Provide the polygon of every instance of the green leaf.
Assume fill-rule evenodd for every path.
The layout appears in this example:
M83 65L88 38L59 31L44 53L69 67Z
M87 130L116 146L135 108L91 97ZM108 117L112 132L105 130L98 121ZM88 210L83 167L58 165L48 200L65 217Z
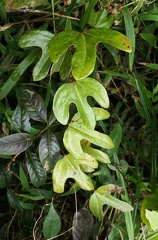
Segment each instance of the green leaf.
M91 211L96 218L101 219L104 217L103 209L103 205L105 205L105 204L117 209L123 212L128 212L133 210L132 206L127 203L120 200L110 195L112 194L109 193L114 192L119 192L119 187L115 185L111 184L103 186L102 186L97 189L90 198L89 202L89 206Z
M153 195L148 195L144 198L141 209L141 216L143 223L145 223L152 232L152 227L149 220L146 216L146 210L156 211L157 213L158 209L158 201L157 203L158 195L156 194L151 194Z
M35 205L36 204L22 202L20 200L20 204L23 209L34 209Z
M72 58L72 74L76 80L79 80L84 78L91 74L91 73L94 69L96 58L96 47L97 43L102 42L107 43L112 46L119 49L127 52L131 52L132 50L131 44L127 37L121 33L114 30L103 28L97 28L93 29L90 29L83 33L81 33L74 31L65 31L61 32L54 37L53 38L50 42L48 46L50 57L53 62L57 62L60 57L67 49L73 45L75 46L76 50Z
M61 220L59 216L54 208L53 203L51 203L50 206L48 213L46 216L46 217L43 224L43 234L45 239L49 239L54 237L60 232L61 226Z
M48 130L42 137L39 144L39 156L41 163L43 167L46 171L52 171L58 159L58 158L60 151L60 147L56 137L51 131L52 130Z
M110 163L110 161L109 156L105 153L97 149L91 148L90 146L90 142L86 141L84 143L82 142L81 146L83 150L83 152L84 152L93 157L98 161L104 163Z
M134 64L135 48L135 36L134 25L133 21L132 16L128 8L123 8L123 14L125 23L126 31L127 36L131 42L132 46L132 50L129 55L129 68L132 73L133 64Z
M22 105L18 104L13 114L12 119L13 128L20 130L22 132L26 132L30 133L31 131L31 125L29 121L30 120L28 112Z
M101 28L110 28L112 26L113 22L114 19L112 15L108 16L108 13L106 9L102 9L97 12L93 11L92 10L91 15L89 21L89 25L94 27Z
M72 121L72 123L70 123L64 135L63 141L66 148L73 156L79 159L85 159L87 158L86 153L84 153L81 147L81 142L82 140L86 140L94 144L103 148L109 149L114 147L114 145L110 137L107 135L86 127L79 121L73 122L73 118ZM74 137L75 135L75 139Z
M29 114L30 118L31 118L36 121L43 122L47 122L47 110L43 99L39 94L34 91L27 89L18 89L17 92L18 97L22 103L23 103L27 110Z
M155 13L152 14L148 13L144 12L146 13L142 13L140 16L140 21L158 21L158 17L157 13L153 14Z
M7 190L7 196L9 204L11 207L17 210L22 210L22 208L20 204L20 201L17 195L15 195L15 194L12 190L8 189Z
M112 140L114 144L114 147L111 149L109 149L106 151L109 156L112 156L117 150L118 149L121 142L122 136L122 126L121 128L120 124L116 124L111 133L110 132L110 137Z
M12 176L11 172L9 171L5 165L0 165L0 189L7 187L8 184L10 183Z
M70 50L69 48L65 54L64 58L59 71L61 79L65 80L69 75L71 70L71 68L72 54Z
M149 220L150 224L151 227L154 232L157 228L158 230L158 212L154 211L150 211L146 209L145 212L146 218Z
M58 121L64 125L66 125L68 121L69 117L69 107L71 103L75 103L77 107L77 109L79 113L82 118L83 124L87 127L95 128L94 127L96 122L95 117L95 115L92 109L87 102L87 98L88 96L92 96L102 107L107 108L109 107L109 101L107 93L105 89L100 83L95 80L91 78L86 78L84 79L76 82L70 83L66 83L59 88L56 93L54 97L53 106L54 113Z
M156 36L152 35L154 34L143 32L145 33L140 33L140 36L152 46L156 48L157 48L156 42L157 42Z
M22 167L20 165L20 178L22 185L25 190L29 190L30 188L29 184L26 177L25 173Z
M4 137L0 138L0 154L9 155L14 155L22 152L29 148L32 144L32 142L31 135L26 133L17 133Z
M7 95L12 89L16 84L20 78L26 70L33 62L38 56L39 52L37 48L36 50L30 53L16 68L12 73L8 79L5 83L0 90L0 100L1 100L7 96Z
M20 38L19 45L22 49L23 48L35 46L40 47L42 50L42 54L40 59L37 63L33 70L33 79L34 81L38 81L44 79L48 73L51 65L51 61L48 55L48 49L47 45L54 35L48 31L40 30L32 30L27 32Z
M44 199L44 196L34 196L26 194L18 194L19 196L24 198L26 200L31 200L36 201ZM21 203L20 204L21 206Z
M42 186L46 181L47 179L47 174L45 170L42 166L37 156L35 155L37 154L32 153L28 153L27 156L27 163L26 161L27 165L28 171L32 184L36 187Z
M53 171L53 188L55 192L59 193L63 193L64 191L64 187L65 183L68 178L73 178L82 189L87 190L89 191L94 189L94 187L92 181L90 177L84 173L82 171L79 165L84 164L92 167L97 168L97 162L92 158L88 160L79 160L70 154L65 156L64 157L64 158L58 161Z

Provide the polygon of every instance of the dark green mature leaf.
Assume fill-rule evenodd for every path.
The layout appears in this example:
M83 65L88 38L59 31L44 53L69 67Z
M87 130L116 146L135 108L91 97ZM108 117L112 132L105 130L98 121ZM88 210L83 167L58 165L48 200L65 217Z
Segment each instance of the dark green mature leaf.
M133 210L132 206L127 203L120 200L110 195L112 194L109 193L114 192L119 192L119 187L115 185L111 184L103 186L102 186L97 189L93 194L90 199L89 204L90 209L93 214L96 218L101 219L104 217L103 209L103 205L105 205L105 204L117 209L124 212L128 212Z
M61 226L61 220L59 216L54 208L53 203L51 203L50 206L48 213L46 216L46 217L43 224L43 234L45 239L49 239L54 237L55 236L60 232Z
M36 155L37 154L32 153L28 153L27 156L27 163L26 161L27 165L28 171L32 184L36 187L42 186L46 181L47 179L47 174L45 170L42 166L40 162L40 161Z
M18 94L19 99L25 106L29 114L30 118L31 118L36 121L42 122L46 122L47 120L47 110L43 99L39 94L34 91L32 91L28 89L21 89L17 91L17 96Z
M35 46L40 47L42 50L42 54L40 59L37 63L33 70L33 79L34 81L38 81L44 79L48 73L49 70L51 65L51 61L48 54L48 49L47 45L54 35L48 31L40 30L32 30L27 32L20 38L19 45L22 49L23 48Z
M5 83L0 90L0 100L1 100L7 96L7 95L17 83L22 75L26 70L33 62L38 56L39 52L37 48L36 50L30 53L16 68L12 73L8 79Z
M68 178L73 178L82 189L87 190L93 190L94 188L92 181L90 177L84 173L82 171L79 165L83 165L82 164L89 166L93 168L97 168L99 166L98 165L94 158L92 158L92 157L87 160L79 160L70 154L65 156L64 157L64 158L58 161L53 171L53 188L55 192L59 193L63 193L64 191L64 187L65 183Z
M9 171L5 165L0 165L0 189L7 187L8 183L9 184L12 177L12 175L10 171Z
M71 103L75 103L77 107L77 109L82 119L84 125L89 128L94 128L95 124L96 124L95 115L92 109L87 102L87 98L88 96L92 96L102 107L107 108L109 107L109 101L106 90L105 89L100 83L95 80L91 78L85 78L85 79L72 83L67 83L61 86L57 91L54 98L53 107L54 113L58 121L65 125L67 124L69 117L69 107Z
M48 48L51 60L56 63L60 57L70 46L74 45L76 48L76 50L72 58L72 74L76 80L79 80L84 78L91 74L92 70L93 71L96 59L96 46L98 42L103 42L113 46L114 47L127 52L131 52L132 48L131 44L129 40L126 36L121 33L114 30L103 28L97 28L93 29L90 29L83 33L81 33L74 31L65 31L61 32L54 37L53 38L50 42Z
M26 133L17 133L4 137L0 138L0 154L7 155L14 155L20 153L24 151L30 147L32 143L31 135Z
M10 189L7 189L7 196L9 204L11 207L17 210L22 210L22 208L20 204L20 200L16 194Z
M87 240L92 235L94 220L92 216L88 210L88 209L84 207L80 209L74 214L73 223L73 227L72 232L73 240Z
M22 132L26 132L30 133L31 131L31 125L29 121L30 120L28 112L22 105L18 104L16 108L12 117L12 120L13 128L20 130Z
M58 159L57 158L59 155L60 151L60 147L58 141L56 137L51 131L52 130L48 130L43 136L40 141L39 146L39 157L42 165L46 171L51 171L54 167Z

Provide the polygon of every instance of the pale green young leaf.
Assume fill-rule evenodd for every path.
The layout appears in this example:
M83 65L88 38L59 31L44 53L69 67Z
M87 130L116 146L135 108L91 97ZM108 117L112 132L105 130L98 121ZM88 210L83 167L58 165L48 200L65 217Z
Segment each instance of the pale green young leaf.
M87 101L87 96L92 96L102 107L107 108L109 107L109 101L107 93L105 89L100 83L95 80L91 78L85 78L85 79L75 82L71 83L67 83L61 86L57 91L54 97L53 106L54 113L58 121L63 124L66 125L68 121L69 117L69 107L71 103L75 103L78 111L82 119L83 123L86 127L93 128L94 128L96 122L95 117L95 115L92 109L89 105Z
M54 168L52 177L53 183L53 188L55 192L59 193L63 193L66 180L69 178L73 178L82 189L87 190L89 191L94 189L94 187L91 179L90 176L87 175L81 170L80 165L83 164L96 168L98 167L97 163L94 159L93 157L89 158L89 161L84 159L80 160L76 158L70 154L64 156L64 158L58 161Z
M119 187L116 186L112 184L107 185L103 186L102 186L97 189L90 198L89 202L89 206L91 211L96 218L101 219L104 217L103 209L103 205L107 205L117 209L123 212L128 212L133 210L132 206L126 202L124 202L116 198L111 195L111 192L117 192L119 188Z
M145 211L146 215L146 218L149 220L150 224L151 227L154 232L157 228L158 230L158 212L156 211L151 211L146 209Z
M65 146L68 151L74 156L79 159L86 158L85 154L81 146L81 142L82 140L86 140L94 144L103 148L109 149L114 147L114 145L111 139L108 135L101 133L95 130L90 129L81 124L77 122L72 122L69 126L65 132L63 140ZM75 135L75 139L74 137Z
M49 70L51 65L51 61L48 54L48 49L47 45L54 35L48 31L40 30L31 30L27 32L20 38L19 45L22 48L30 47L35 46L39 47L42 49L42 53L40 58L33 70L33 79L34 81L38 81L44 79L48 73Z

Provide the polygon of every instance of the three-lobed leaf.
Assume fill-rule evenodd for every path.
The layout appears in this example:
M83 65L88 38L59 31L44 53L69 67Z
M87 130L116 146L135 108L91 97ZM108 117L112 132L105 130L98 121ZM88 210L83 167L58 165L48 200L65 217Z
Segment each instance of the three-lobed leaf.
M69 126L65 132L63 140L65 146L68 151L74 156L79 159L85 159L86 157L81 146L81 142L82 140L86 140L94 144L103 148L110 149L114 147L114 145L111 139L108 135L104 134L92 129L90 129L86 127L82 124L78 124L77 122L72 122ZM75 139L74 137L75 135Z
M107 93L104 87L98 82L94 79L90 78L85 78L85 79L75 82L71 83L67 83L61 86L57 91L54 97L53 106L54 113L58 121L64 125L66 125L69 119L69 107L71 103L75 103L75 104L85 126L89 128L94 128L96 123L95 115L92 109L89 104L88 105L87 98L88 96L92 96L103 108L108 108L109 106L109 101Z
M132 48L131 44L129 40L126 36L121 33L114 30L109 29L105 28L92 28L82 33L76 32L78 31L69 30L58 33L55 37L52 38L48 46L49 54L52 62L57 62L61 55L66 52L69 47L75 46L76 50L72 58L72 74L76 80L82 79L90 75L94 68L96 59L96 47L97 43L102 42L107 43L112 46L119 49L127 52L131 52Z
M105 204L112 207L124 212L128 212L133 210L132 206L131 205L116 198L111 195L111 192L117 192L117 186L113 185L114 184L110 184L108 185L102 186L97 189L93 194L90 199L89 204L90 209L93 214L96 218L101 219L104 217L103 209L103 205L105 205Z
M48 47L47 45L54 35L48 31L44 30L31 30L27 32L20 38L19 45L22 48L30 47L35 46L40 47L42 50L42 54L40 59L37 63L33 70L33 79L34 81L38 81L44 79L48 73L49 70L51 65L51 61L48 54Z
M53 183L53 188L55 192L59 193L63 193L66 180L69 178L70 178L74 179L81 188L89 191L94 189L94 188L91 177L87 175L81 170L80 165L83 164L87 165L91 167L96 168L98 167L98 165L94 158L89 158L89 161L81 160L77 159L73 156L71 154L67 154L69 155L64 156L64 158L58 161L54 168L52 177Z

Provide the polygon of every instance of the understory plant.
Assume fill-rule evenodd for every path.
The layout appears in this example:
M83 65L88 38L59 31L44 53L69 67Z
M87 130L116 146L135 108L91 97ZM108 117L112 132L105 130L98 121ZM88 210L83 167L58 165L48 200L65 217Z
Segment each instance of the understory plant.
M158 88L154 83L152 89L145 85L141 76L135 70L136 43L135 28L144 21L148 21L142 13L139 17L139 12L143 7L143 1L134 1L132 10L128 10L130 5L116 1L63 1L41 1L39 5L35 5L30 1L25 11L28 16L29 27L24 25L24 19L20 24L21 28L17 31L8 21L13 18L11 10L24 13L23 3L15 3L4 1L0 5L0 10L4 24L1 33L2 70L0 88L0 121L2 126L0 136L0 188L7 192L2 195L2 201L7 200L10 208L16 210L12 216L12 221L22 219L18 223L23 232L19 238L28 237L35 239L105 239L108 234L110 239L143 239L139 233L141 219L155 233L146 239L157 239L157 226L152 218L157 219L157 204L154 203L157 196L156 183L157 170L156 161L157 139L156 132L157 96ZM140 177L140 170L138 161L140 157L149 164L147 157L151 157L151 169L150 186ZM137 147L130 139L135 139L131 128L137 128L133 122L137 121L135 116L139 116L140 122L138 128L144 124L145 131L138 134L148 136L142 145L139 138ZM140 37L150 44L154 39L147 26L142 30L137 42L144 47ZM17 238L10 234L12 222L8 221L0 228L0 237L9 238ZM135 197L141 197L140 185L144 191L153 193L144 199L141 209L141 214L138 214L139 207L139 201L135 202ZM130 170L126 158L130 150L136 157ZM42 20L44 24L36 24L42 18L32 19L35 13L44 14ZM125 97L133 92L132 103L128 105ZM109 223L108 214L120 222L120 230L117 222ZM128 85L123 79L128 79L129 84L125 90L124 98L121 92L124 85ZM155 16L158 8L154 7L148 12ZM147 64L148 69L158 69L156 65ZM139 145L150 146L151 151L146 151ZM117 88L117 82L120 78L123 83ZM130 105L135 104L134 116ZM117 102L114 96L120 97L121 101ZM121 117L119 115L125 106L126 108ZM133 185L136 190L135 196L132 190ZM5 38L7 45L2 44ZM112 80L116 76L116 83ZM37 11L31 8L38 7ZM135 166L136 172L131 169ZM151 139L151 145L147 144ZM130 181L132 187L128 186ZM156 29L156 25L151 28ZM115 230L110 232L111 228Z

